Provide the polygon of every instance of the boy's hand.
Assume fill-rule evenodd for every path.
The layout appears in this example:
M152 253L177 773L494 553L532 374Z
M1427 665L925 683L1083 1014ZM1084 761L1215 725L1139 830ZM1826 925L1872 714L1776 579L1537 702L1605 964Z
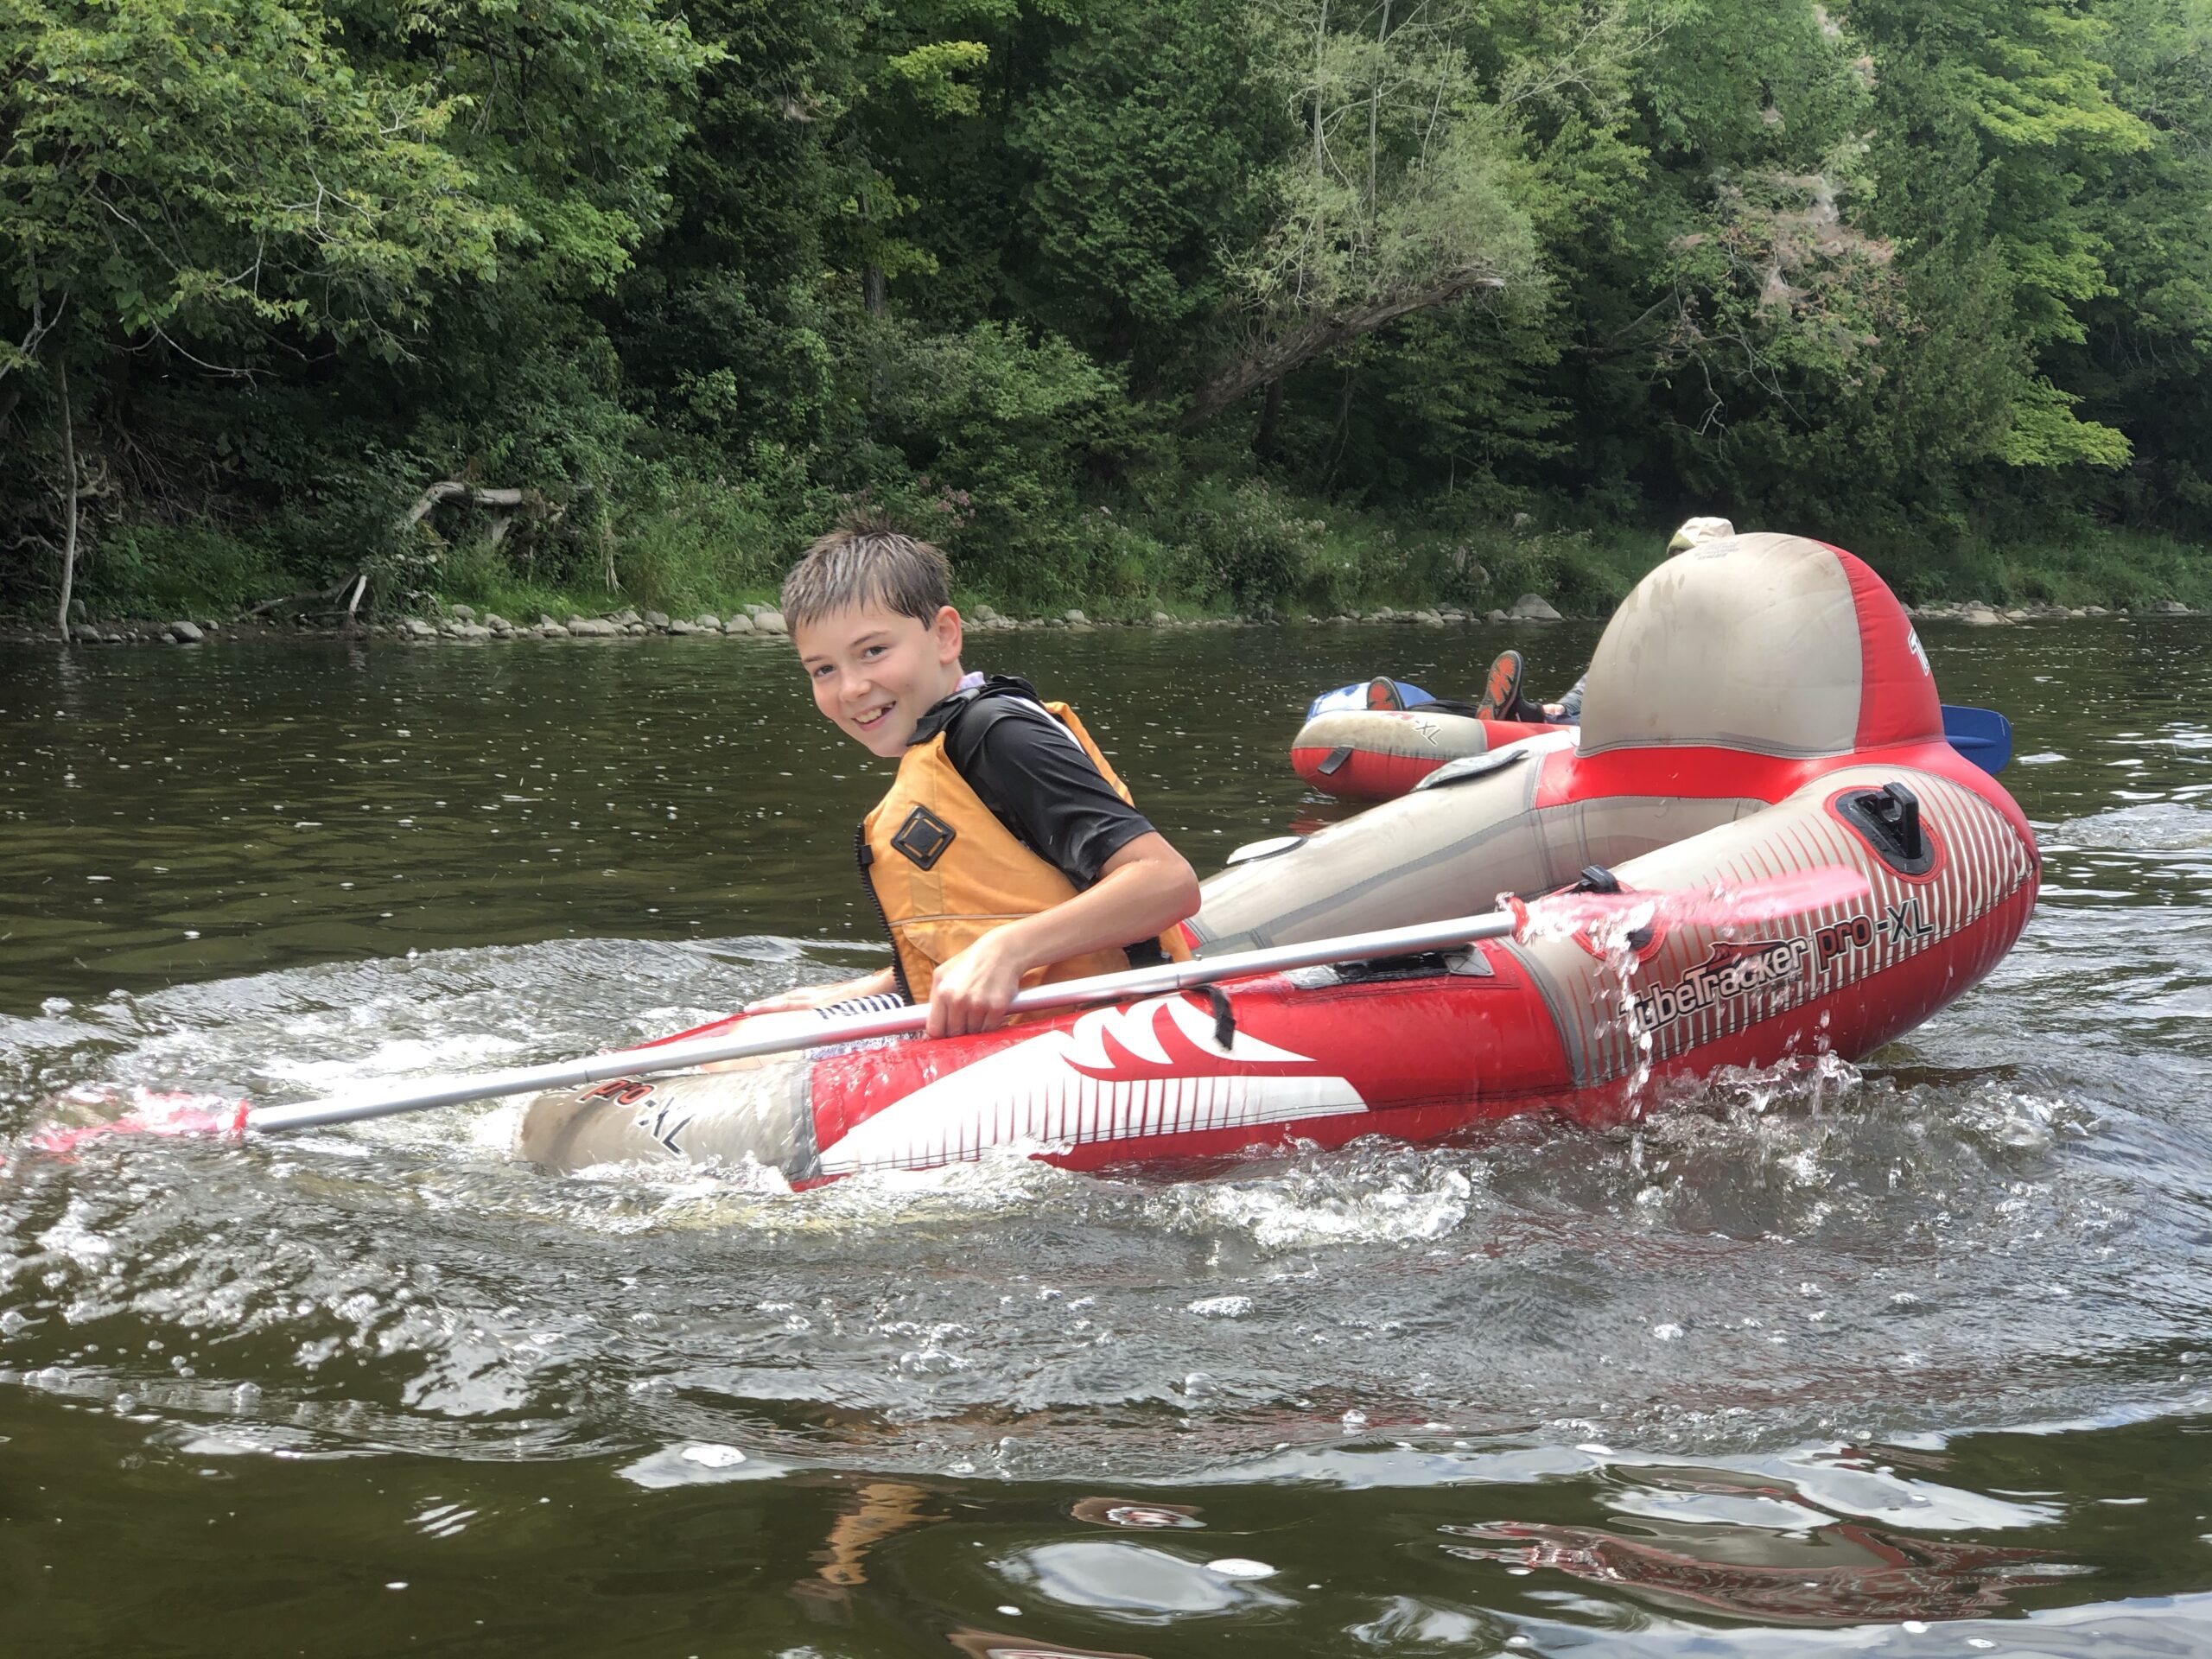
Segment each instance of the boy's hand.
M892 988L896 981L892 970L887 969L856 979L824 985L802 986L748 1003L741 1012L748 1015L810 1010L849 999L880 994Z
M804 1013L809 1008L822 1008L833 1002L841 1002L852 994L844 984L796 984L788 991L777 991L777 995L746 1004L746 1016L757 1013Z
M931 979L927 1033L931 1038L991 1031L1004 1023L1027 963L1016 950L1007 949L1009 930L1004 929L986 935L937 969Z
M836 988L801 987L745 1004L741 1011L747 1016L813 1009L823 1006L825 1001L838 999L822 995L823 989Z

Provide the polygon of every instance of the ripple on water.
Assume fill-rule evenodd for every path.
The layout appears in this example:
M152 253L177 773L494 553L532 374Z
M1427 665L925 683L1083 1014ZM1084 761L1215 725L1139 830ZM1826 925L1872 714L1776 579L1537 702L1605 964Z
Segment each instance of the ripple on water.
M2116 1120L2069 1098L1989 1077L1870 1074L1835 1066L1725 1078L1633 1130L1593 1135L1534 1119L1460 1143L1293 1149L1192 1176L1077 1175L1010 1153L937 1171L879 1173L796 1193L772 1173L619 1169L558 1182L507 1161L512 1106L424 1115L241 1151L200 1142L100 1146L0 1179L0 1295L20 1320L0 1356L73 1392L180 1421L269 1424L319 1444L453 1445L468 1421L505 1424L512 1446L557 1456L611 1444L735 1443L767 1463L863 1456L880 1465L1052 1473L1110 1455L1130 1471L1239 1467L1277 1444L1332 1446L1412 1423L1489 1434L1510 1423L1711 1453L1816 1439L1851 1422L1897 1432L2090 1404L2171 1380L2170 1345L2212 1312L2186 1272L2144 1274L2141 1259L2212 1194L2202 1154L2166 1166L2157 1190L2102 1151ZM114 1071L149 1079L186 1051L203 1069L315 1089L364 1064L378 1084L470 1057L540 1058L613 1027L624 1039L715 1011L670 998L698 969L696 950L597 942L293 975L132 999ZM86 1010L8 1033L17 1083L114 1014ZM575 1009L578 982L606 983L610 956L629 962L632 1008ZM723 948L735 1001L791 957Z

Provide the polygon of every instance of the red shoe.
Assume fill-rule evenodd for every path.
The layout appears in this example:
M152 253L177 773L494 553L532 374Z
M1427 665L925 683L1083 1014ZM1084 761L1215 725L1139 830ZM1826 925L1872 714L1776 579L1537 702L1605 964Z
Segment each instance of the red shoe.
M1367 688L1366 706L1370 710L1402 710L1404 704L1395 683L1387 677L1378 677L1370 681Z
M1520 652L1509 649L1499 653L1489 670L1483 696L1477 707L1478 716L1485 719L1512 719L1519 702L1523 663Z

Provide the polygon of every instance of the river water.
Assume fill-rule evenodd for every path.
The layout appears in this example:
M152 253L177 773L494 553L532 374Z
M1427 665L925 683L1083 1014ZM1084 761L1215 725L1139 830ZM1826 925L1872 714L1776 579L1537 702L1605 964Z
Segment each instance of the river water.
M1595 1135L1535 1120L1460 1144L1288 1153L1192 1177L1078 1176L1013 1160L790 1192L719 1179L556 1179L508 1160L512 1108L489 1104L252 1145L120 1138L0 1170L0 1604L11 1652L880 1655L2155 1655L2212 1652L2212 672L2199 620L2114 620L1925 634L1947 700L2002 708L2017 727L2010 783L2044 839L2048 884L2025 939L1985 986L1862 1066L1802 1081L1737 1077L1637 1132ZM775 987L878 964L849 840L884 770L818 722L780 645L692 639L478 646L225 641L198 649L0 652L0 1142L86 1084L307 1096L335 1085L565 1057L688 1026ZM1294 628L983 635L971 657L1075 699L1150 813L1204 871L1235 845L1322 812L1288 772L1286 742L1313 690L1389 668L1447 693L1471 689L1502 631ZM1522 632L1539 687L1572 679L1594 626Z

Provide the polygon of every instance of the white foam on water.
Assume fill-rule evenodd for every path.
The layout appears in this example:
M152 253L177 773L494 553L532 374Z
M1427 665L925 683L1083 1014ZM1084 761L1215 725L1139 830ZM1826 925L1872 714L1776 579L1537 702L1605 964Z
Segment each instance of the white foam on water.
M2212 809L2172 800L2159 800L2113 808L2059 823L2051 833L2056 845L2045 847L2046 856L2052 852L2212 853Z
M720 1443L692 1443L665 1446L620 1468L620 1478L648 1491L783 1478L793 1471L793 1465Z
M1205 1564L1207 1570L1224 1579L1247 1580L1263 1579L1274 1575L1278 1569L1267 1563L1249 1558L1228 1557L1210 1561Z
M1254 1302L1250 1297L1243 1295L1222 1295L1200 1299L1187 1305L1187 1311L1204 1318L1226 1319L1240 1319L1252 1312Z
M1364 1172L1324 1156L1275 1178L1179 1185L1154 1197L1147 1206L1166 1225L1185 1232L1235 1231L1275 1252L1332 1244L1401 1244L1433 1242L1447 1237L1466 1220L1477 1185L1467 1172L1451 1164L1404 1157L1394 1147Z

